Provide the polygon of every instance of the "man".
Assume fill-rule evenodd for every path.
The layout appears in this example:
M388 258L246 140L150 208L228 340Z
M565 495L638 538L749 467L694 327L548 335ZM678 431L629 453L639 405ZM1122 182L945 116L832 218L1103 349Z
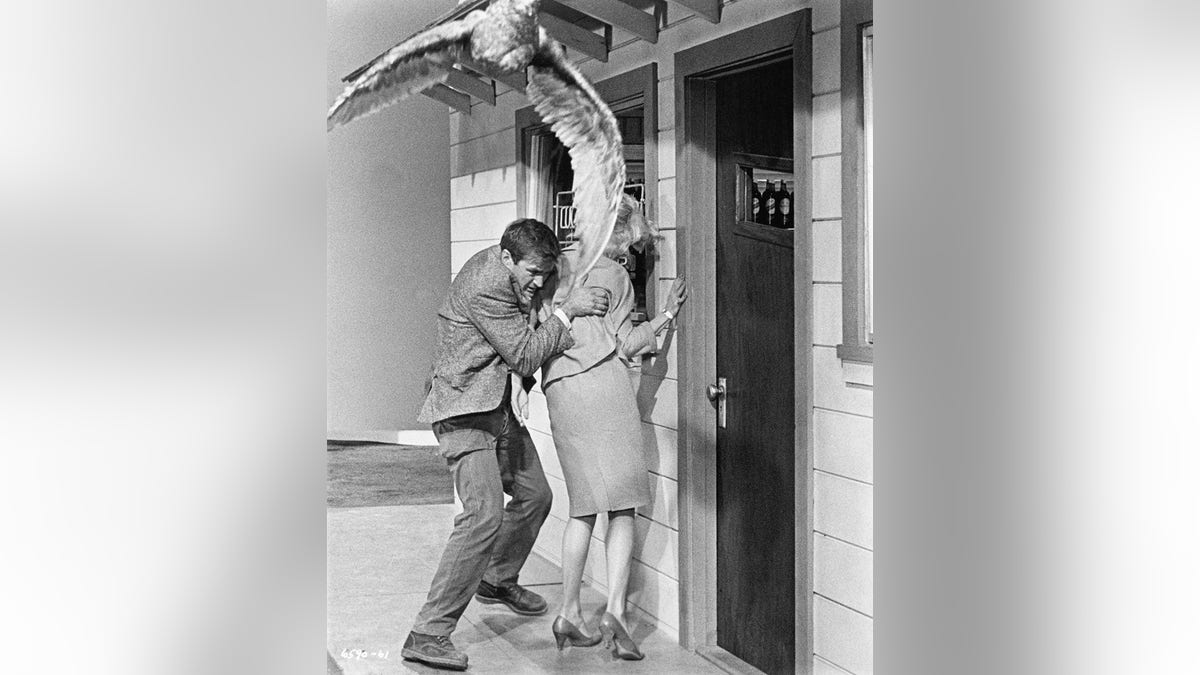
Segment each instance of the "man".
M501 603L520 615L537 615L546 612L545 599L517 584L518 575L549 511L552 497L533 442L521 419L514 415L512 398L533 384L530 379L546 359L574 345L569 326L573 317L606 313L609 299L600 289L576 289L552 318L534 329L526 317L535 295L555 269L560 249L553 231L538 220L522 219L508 225L498 245L481 251L467 261L452 284L437 318L438 347L433 366L431 387L418 419L432 424L442 454L448 462L464 510L458 515L427 597L402 650L402 657L442 668L465 670L469 659L448 639L473 595L484 603ZM505 492L513 498L503 507Z

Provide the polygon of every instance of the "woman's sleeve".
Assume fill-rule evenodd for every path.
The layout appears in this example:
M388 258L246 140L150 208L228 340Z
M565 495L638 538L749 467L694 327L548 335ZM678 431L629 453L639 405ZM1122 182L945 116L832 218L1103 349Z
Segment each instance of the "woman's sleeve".
M634 327L632 320L635 298L632 284L622 267L621 273L614 285L614 303L617 308L609 313L615 324L615 335L620 356L626 361L645 354L657 351L657 338L649 321Z

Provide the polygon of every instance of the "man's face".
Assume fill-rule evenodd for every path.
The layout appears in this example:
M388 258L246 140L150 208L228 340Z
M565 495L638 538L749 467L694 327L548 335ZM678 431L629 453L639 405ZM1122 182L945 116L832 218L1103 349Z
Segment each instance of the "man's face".
M556 265L553 259L541 259L534 257L516 262L508 250L502 248L501 253L502 260L512 275L521 293L523 303L529 303L538 290L542 288L547 278L554 273Z

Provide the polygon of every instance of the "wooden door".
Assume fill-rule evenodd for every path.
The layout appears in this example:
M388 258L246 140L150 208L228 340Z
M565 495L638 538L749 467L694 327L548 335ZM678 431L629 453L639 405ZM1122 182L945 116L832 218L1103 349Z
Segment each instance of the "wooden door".
M717 645L766 673L794 672L796 664L795 611L795 413L794 230L751 222L749 181L758 174L783 175L792 173L792 115L791 58L719 79L717 85L716 349L717 376L725 378L725 422L723 428L718 413L716 472L717 557L716 570Z

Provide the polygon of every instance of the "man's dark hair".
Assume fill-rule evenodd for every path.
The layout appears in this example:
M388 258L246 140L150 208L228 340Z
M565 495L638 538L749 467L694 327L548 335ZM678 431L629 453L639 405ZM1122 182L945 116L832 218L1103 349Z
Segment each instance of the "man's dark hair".
M540 262L557 259L562 251L554 231L541 221L531 218L517 219L507 226L500 240L500 247L510 253L514 262L533 260Z

